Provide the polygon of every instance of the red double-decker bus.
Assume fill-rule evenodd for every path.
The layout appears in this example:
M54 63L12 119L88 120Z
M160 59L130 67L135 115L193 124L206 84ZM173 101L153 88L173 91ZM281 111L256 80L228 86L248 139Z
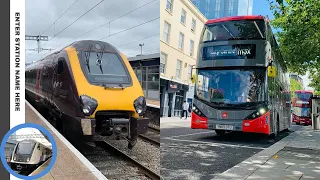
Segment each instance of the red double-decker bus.
M270 24L268 20L262 16L236 16L210 20L206 23L201 37L195 73L192 79L195 84L195 93L193 101L193 110L191 120L191 129L209 129L214 130L218 135L233 131L260 133L277 136L278 132L288 129L291 125L290 112L290 84L288 71L276 41L272 32Z
M312 108L311 99L313 93L312 91L304 90L298 90L294 91L294 97L292 100L292 122L294 122L297 124L311 125L312 124L311 117L311 106Z

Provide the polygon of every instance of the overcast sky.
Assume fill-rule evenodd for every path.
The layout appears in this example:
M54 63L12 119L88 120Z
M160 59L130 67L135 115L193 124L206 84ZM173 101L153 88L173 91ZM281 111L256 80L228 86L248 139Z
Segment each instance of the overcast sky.
M105 0L65 30L59 34L58 33L69 25L102 0L78 0L57 22L42 34L48 36L50 41L41 41L42 48L53 49L51 52L59 50L75 41L84 39L97 40L107 37L109 38L101 40L107 42L113 45L129 57L139 55L141 50L140 43L144 43L143 50L143 54L155 53L159 52L159 18L159 4L159 0ZM37 35L44 31L58 19L68 8L72 4L77 0L33 0L31 1L26 1L26 35ZM37 48L37 41L26 41L26 62L31 62L39 59L46 54L50 53L50 51L43 51L39 53L27 50ZM110 23L110 32L108 24L79 38L74 39L82 34L110 21L148 3L149 4L117 20ZM151 20L156 18L156 20L121 33L108 37L109 33L114 34L129 28ZM150 37L150 38L140 41L139 40ZM138 42L127 44L134 41ZM54 37L55 33L59 35Z

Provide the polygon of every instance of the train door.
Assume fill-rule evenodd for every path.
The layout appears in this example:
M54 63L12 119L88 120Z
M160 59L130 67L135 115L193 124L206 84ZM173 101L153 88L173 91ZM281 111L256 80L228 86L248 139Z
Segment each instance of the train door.
M55 63L55 68L53 80L53 98L59 101L60 99L60 91L62 84L62 80L61 76L64 68L63 63L63 58L59 58Z

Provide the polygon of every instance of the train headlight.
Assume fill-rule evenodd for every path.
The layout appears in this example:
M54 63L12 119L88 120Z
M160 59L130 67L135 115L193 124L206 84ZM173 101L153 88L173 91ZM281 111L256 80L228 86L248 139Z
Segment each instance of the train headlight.
M94 99L86 95L81 95L80 98L80 107L85 116L91 116L96 109L98 105L97 101Z
M31 161L30 160L30 158L27 158L27 162Z
M146 110L146 102L145 97L141 96L139 97L135 100L134 101L134 107L136 111L140 116L144 114Z
M16 157L14 157L14 162L16 159Z

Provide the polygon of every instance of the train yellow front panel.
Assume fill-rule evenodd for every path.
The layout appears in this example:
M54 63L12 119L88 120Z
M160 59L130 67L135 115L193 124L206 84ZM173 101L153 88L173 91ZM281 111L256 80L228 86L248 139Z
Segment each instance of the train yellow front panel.
M130 111L134 112L134 117L138 117L133 104L134 100L140 96L143 96L143 92L139 82L136 77L128 61L124 61L132 80L132 86L124 89L106 89L103 87L89 84L82 71L78 57L76 52L73 47L69 47L65 49L67 50L69 59L79 96L84 94L89 96L97 100L98 104L96 111L105 110L117 110ZM124 60L124 57L121 53L121 56Z

